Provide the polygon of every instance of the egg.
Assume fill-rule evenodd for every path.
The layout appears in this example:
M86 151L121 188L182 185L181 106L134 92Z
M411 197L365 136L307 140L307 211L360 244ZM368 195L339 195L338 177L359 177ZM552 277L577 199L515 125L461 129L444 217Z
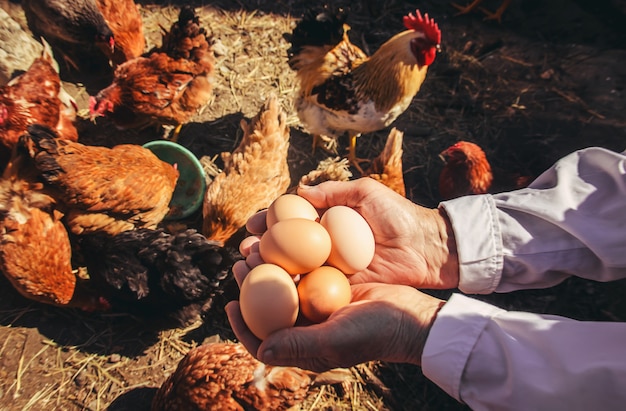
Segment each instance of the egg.
M322 266L303 276L298 283L297 288L300 304L301 313L308 319L316 323L324 322L332 313L351 302L351 290L349 282L347 278L342 272L335 268L330 266Z
M259 253L264 262L278 265L292 275L307 273L324 264L331 252L331 240L328 232L320 223L302 218L294 218L275 222L262 236L259 243Z
M323 213L320 220L320 224L326 229L330 236L332 245L331 251L326 263L337 268L347 275L356 273L368 267L374 257L375 249L375 243L374 236L368 223L358 212L353 209L346 206L333 206Z
M271 264L262 264L253 268L245 278L240 288L240 307L242 316L246 324L253 334L262 340L275 331L294 326L299 310L299 301L296 286L291 276L281 267Z
M278 221L294 218L302 218L314 221L319 220L319 214L312 204L300 196L293 194L284 194L272 202L267 211L266 216L266 224L268 228Z

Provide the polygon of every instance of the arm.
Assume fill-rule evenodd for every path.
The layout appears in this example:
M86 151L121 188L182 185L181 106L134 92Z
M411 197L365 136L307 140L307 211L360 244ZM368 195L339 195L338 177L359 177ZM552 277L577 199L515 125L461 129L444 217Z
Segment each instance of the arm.
M455 293L439 312L428 337L422 357L422 366L424 374L457 400L465 402L473 409L526 409L531 410L581 409L621 409L626 400L626 391L622 388L626 377L626 358L623 346L626 339L626 324L609 322L582 322L555 316L506 311Z
M521 289L551 287L571 275L602 281L607 281L626 277L626 156L600 148L588 148L564 157L532 183L528 188L508 193L465 197L441 203L440 207L449 217L456 239L460 274L459 289L466 293L506 292Z

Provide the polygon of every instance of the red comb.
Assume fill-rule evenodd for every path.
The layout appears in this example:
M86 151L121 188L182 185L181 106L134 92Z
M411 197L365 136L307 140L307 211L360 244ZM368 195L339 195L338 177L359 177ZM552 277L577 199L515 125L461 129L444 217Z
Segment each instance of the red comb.
M433 19L429 18L427 13L422 16L419 10L416 10L415 15L411 13L403 17L403 22L406 28L410 30L421 31L430 39L436 44L440 44L441 40L441 32L437 24Z

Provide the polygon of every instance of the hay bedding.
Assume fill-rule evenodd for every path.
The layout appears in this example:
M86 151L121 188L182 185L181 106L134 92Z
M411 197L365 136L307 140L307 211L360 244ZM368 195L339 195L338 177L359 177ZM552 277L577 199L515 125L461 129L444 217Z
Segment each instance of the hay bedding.
M620 151L626 148L625 91L626 84L624 14L619 2L604 1L590 9L584 2L557 0L548 2L516 1L506 13L502 25L482 22L480 14L458 17L446 2L422 1L418 6L436 19L443 31L443 48L413 104L393 125L405 132L403 162L408 197L421 204L435 206L439 200L435 182L441 166L436 154L448 145L462 138L482 144L497 171L535 176L561 156L583 146L598 145ZM31 303L14 292L7 281L0 277L0 410L105 410L146 409L155 390L191 347L212 340L233 338L221 307L228 298L217 302L210 318L183 329L125 314L92 315ZM322 152L310 153L311 138L301 130L291 100L296 87L285 58L288 45L282 34L289 32L308 2L281 0L274 1L244 0L236 1L195 2L202 20L219 41L213 104L182 129L179 141L200 157L211 158L235 148L241 136L239 120L253 116L269 93L277 93L292 125L292 146L288 155L294 181L328 156ZM342 385L314 389L302 409L443 410L465 409L424 378L417 366L372 363L353 368L353 380ZM626 320L626 308L615 301L625 284L609 286L572 279L552 289L481 297L502 307L568 315L579 319ZM365 2L351 3L351 39L370 53L401 28L400 16L416 8L415 2ZM124 142L144 143L158 136L156 129L121 133L100 118L96 124L81 120L79 127L83 141L110 146ZM160 42L160 26L168 27L178 10L174 2L140 2L149 47ZM358 157L373 157L382 149L388 129L358 139ZM88 93L81 84L66 83L82 109L87 107ZM3 0L0 4L23 24L19 3ZM197 227L201 216L182 222ZM486 7L498 7L496 0L484 2Z

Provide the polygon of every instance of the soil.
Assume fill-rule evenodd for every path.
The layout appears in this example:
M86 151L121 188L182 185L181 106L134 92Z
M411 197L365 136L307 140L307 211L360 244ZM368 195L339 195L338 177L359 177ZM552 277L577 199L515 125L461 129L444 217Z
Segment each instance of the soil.
M427 207L439 203L436 181L442 166L437 153L457 140L469 140L482 145L496 172L503 176L537 176L565 154L593 145L616 151L626 150L626 1L612 0L514 0L500 22L484 21L480 10L459 17L449 2L392 0L385 2L363 1L350 3L337 1L332 4L349 7L350 38L370 54L389 37L401 30L401 16L418 7L438 22L443 34L442 49L409 109L392 125L405 132L403 163L408 198ZM191 347L209 341L234 338L223 313L222 305L236 294L232 286L214 304L210 316L183 329L155 316L147 318L127 313L89 314L70 309L45 306L22 298L2 276L0 280L0 410L147 410L153 393ZM223 48L217 62L215 96L211 106L183 128L179 140L199 157L211 157L235 148L241 135L239 121L253 116L270 92L278 93L292 128L292 144L289 157L294 182L328 154L310 152L311 137L302 130L293 109L294 76L286 64L287 43L282 35L289 32L309 2L281 0L195 1L198 11ZM466 410L423 376L419 367L399 364L372 363L354 370L361 378L349 389L345 387L315 388L301 409ZM621 297L626 289L624 281L604 284L573 278L553 288L478 297L504 308L569 316L581 320L626 321L626 305ZM78 123L82 141L110 146L124 142L142 143L159 137L154 130L121 133L104 121ZM139 2L149 46L159 42L160 25L167 27L177 16L177 2ZM372 158L382 149L389 129L359 137L357 156ZM84 110L90 91L82 84L67 80L66 85ZM19 2L3 0L0 4L23 24ZM483 6L494 11L501 1L485 0ZM197 215L181 223L195 227L202 217ZM433 293L445 299L451 292Z

